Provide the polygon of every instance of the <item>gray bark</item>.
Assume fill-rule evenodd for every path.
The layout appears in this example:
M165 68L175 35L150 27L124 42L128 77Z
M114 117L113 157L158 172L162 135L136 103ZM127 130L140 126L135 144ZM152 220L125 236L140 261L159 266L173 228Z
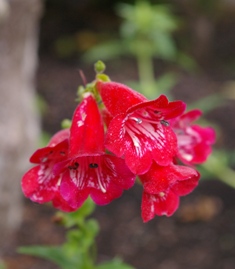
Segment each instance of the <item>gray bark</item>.
M22 218L22 205L21 178L23 173L29 168L28 159L35 148L39 133L40 120L37 111L35 96L35 73L37 62L38 24L41 12L41 0L0 0L0 253L4 252L4 248L14 234L21 222Z

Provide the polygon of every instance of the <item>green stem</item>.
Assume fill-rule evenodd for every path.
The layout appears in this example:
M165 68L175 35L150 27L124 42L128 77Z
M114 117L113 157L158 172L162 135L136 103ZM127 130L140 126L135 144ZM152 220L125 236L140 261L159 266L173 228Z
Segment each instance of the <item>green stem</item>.
M219 179L223 182L232 187L235 188L235 171L233 170L229 167L222 163L219 159L214 156L210 156L210 158L203 164L202 165L206 170L213 174Z
M156 87L154 74L154 70L152 58L148 53L144 53L138 52L136 56L137 56L137 60L139 76L141 88L144 93L148 98L152 98L154 96L158 95L158 91Z

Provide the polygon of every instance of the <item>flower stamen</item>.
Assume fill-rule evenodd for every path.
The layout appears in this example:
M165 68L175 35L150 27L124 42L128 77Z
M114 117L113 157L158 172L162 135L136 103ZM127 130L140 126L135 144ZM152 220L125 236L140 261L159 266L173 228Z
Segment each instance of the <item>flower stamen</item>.
M98 164L96 163L90 163L89 166L91 168L98 168Z

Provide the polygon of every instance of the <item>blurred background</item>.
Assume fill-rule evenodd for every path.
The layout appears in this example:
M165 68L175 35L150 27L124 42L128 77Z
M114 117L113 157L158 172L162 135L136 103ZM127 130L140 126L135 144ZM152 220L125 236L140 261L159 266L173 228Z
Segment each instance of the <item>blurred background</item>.
M0 176L0 258L5 261L9 269L54 269L58 268L50 262L37 258L16 254L16 247L24 245L47 244L58 244L64 241L65 230L53 221L54 209L49 205L37 205L23 198L21 193L20 182L22 174L29 168L28 158L37 147L45 145L51 135L60 129L61 121L65 118L71 118L75 105L77 87L85 82L80 76L81 70L87 82L93 81L95 75L93 64L98 60L104 61L107 67L106 72L112 80L125 83L153 99L164 92L170 99L180 99L188 103L188 108L201 108L204 112L204 124L212 126L217 129L217 142L214 148L215 152L205 165L200 168L202 178L198 188L190 195L182 198L180 208L172 218L158 217L146 224L141 221L140 210L142 189L139 185L124 193L123 197L107 206L97 208L95 214L101 226L101 232L97 240L100 260L112 258L117 255L138 269L235 269L235 174L233 170L235 162L234 148L235 116L235 0L158 0L147 1L121 0L44 0L0 0Z

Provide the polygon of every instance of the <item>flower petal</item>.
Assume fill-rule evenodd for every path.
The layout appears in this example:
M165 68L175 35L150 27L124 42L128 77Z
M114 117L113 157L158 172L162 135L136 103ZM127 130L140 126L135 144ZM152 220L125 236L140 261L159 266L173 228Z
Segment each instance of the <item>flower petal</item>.
M173 187L172 185L172 191L177 194L177 195L182 196L186 195L190 193L197 187L200 176L200 174L194 169L190 167L182 166L177 166L177 170L178 169L181 171L177 171L181 174L181 177Z
M115 199L120 197L122 195L123 191L123 189L117 185L112 183L108 186L108 187L105 193L97 189L91 189L91 194L90 194L92 199L96 204L101 205L106 205L108 204Z
M214 129L209 127L202 127L198 125L192 125L192 122L200 117L202 113L200 110L195 109L188 112L174 119L170 120L170 123L177 136L178 145L178 149L177 156L183 163L188 164L197 164L205 162L207 158L210 154L212 150L211 146L215 143L216 135Z
M128 189L134 185L135 176L127 167L124 160L115 156L105 154L100 156L85 156L76 158L68 165L69 169L63 175L60 189L62 197L68 202L71 207L79 207L90 193L92 198L97 204L102 205L109 203L114 199L121 196L123 189Z
M70 134L70 130L68 129L64 129L57 132L57 133L53 135L48 144L49 147L53 147L55 146L64 140L68 139Z
M197 186L200 175L196 170L190 167L179 165L160 166L155 163L154 162L150 169L146 174L139 176L142 182L144 187L144 191L150 194L157 194L161 193L163 194L168 193L169 189L172 189L176 194L181 196L189 193Z
M181 127L185 127L189 125L194 121L195 121L201 117L202 113L203 112L198 109L194 109L194 110L189 111L183 114L180 118L180 123Z
M156 131L157 135L158 133L158 137L155 142L154 140L150 140L149 144L151 145L152 151L152 158L160 165L164 166L169 165L172 161L173 157L176 155L177 151L177 141L176 136L172 129L170 127L166 126L160 126Z
M102 118L104 123L105 123L106 127L108 127L110 123L113 118L113 117L108 111L106 108L103 108L101 111Z
M124 113L132 106L147 100L144 96L128 87L126 85L114 82L104 82L98 81L96 85L97 88L106 107L110 113L114 116L118 115L116 114Z
M116 156L120 157L124 156L127 165L131 171L135 174L146 172L150 168L152 161L152 157L150 151L145 149L147 145L148 145L144 136L142 138L141 142L138 137L131 137L126 131L124 127L125 122L127 119L124 114L120 114L114 118L110 123L108 131L106 135L106 141L105 145L107 149L114 153Z
M167 195L162 198L156 195L149 194L144 192L142 198L142 203L141 208L142 214L142 218L144 222L148 222L149 220L153 219L155 215L161 216L164 215L168 216L168 217L174 214L174 213L177 209L179 205L179 198L174 192L170 191L169 191Z
M87 198L90 192L90 189L88 188L84 188L82 189L78 187L72 179L69 170L67 170L63 175L63 176L60 187L60 192L64 200L66 200L69 206L76 209L80 207L84 202Z
M76 210L78 208L74 208L70 206L68 202L64 200L59 191L58 190L55 194L55 195L52 201L53 207L54 207L65 212L71 212Z
M151 199L151 195L147 193L144 192L142 196L141 211L141 215L144 222L147 222L154 218L155 214L154 199Z
M154 204L155 212L156 215L160 216L165 215L169 217L169 216L173 215L178 208L179 206L179 196L174 193L174 192L170 190L166 195L165 197L161 198L157 198Z
M124 160L115 156L104 155L101 159L100 164L101 162L101 169L98 169L96 175L97 177L95 181L98 183L99 188L91 187L91 196L93 200L96 204L103 205L110 203L113 200L121 196L123 192L123 189L128 189L134 185L135 176L127 167Z
M147 172L151 165L153 158L159 165L167 165L172 162L172 158L177 154L177 141L176 136L172 129L167 126L163 126L160 122L155 124L151 124L147 122L143 122L139 124L125 117L125 114L120 114L114 117L109 126L106 136L105 147L119 157L124 156L127 165L132 172L136 174L142 174Z
M138 104L134 105L128 109L127 113L131 113L138 110L143 109L147 109L151 110L155 113L155 117L161 119L167 120L181 115L184 111L186 107L185 103L181 101L177 101L169 102L166 96L162 95L157 98L157 99L149 101L144 101Z
M72 123L70 131L70 146L69 157L75 157L79 155L84 154L88 155L89 154L102 153L104 150L104 132L103 125L100 113L98 107L94 98L91 94L87 94L83 100L78 106L75 111L73 116Z
M37 163L37 164L41 163L52 162L50 161L56 162L60 161L66 158L68 154L68 148L69 144L68 143L68 139L66 139L56 145L52 146L49 146L36 150L32 156L30 158L30 162L33 163Z
M40 166L36 166L32 168L27 172L24 175L21 182L22 190L25 196L28 197L32 196L34 192L38 189L39 185L38 180L38 173L40 169Z
M179 205L179 196L185 195L189 193L197 186L200 174L197 171L190 167L175 165L171 165L163 167L153 163L150 169L146 174L139 176L140 179L143 184L144 190L142 201L142 217L144 222L148 221L154 217L154 215L162 215L171 216L175 212Z
M51 201L53 198L57 189L57 187L58 177L53 177L49 179L46 178L48 173L42 165L39 165L32 168L23 176L21 184L24 195L29 198L33 201L39 203L43 203ZM45 173L45 175L42 174Z
M126 119L126 115L122 113L117 116L110 122L108 131L107 131L105 143L106 148L112 152L117 156L119 157L123 156L125 151L126 147L128 147L129 142L125 142L126 140L126 131L124 127L124 126Z
M121 188L126 190L130 188L134 185L136 176L129 170L125 163L125 160L117 157L115 156L111 156L106 154L104 157L104 164L103 169L105 170L106 176L110 178L110 182L112 182L116 185L121 187Z

